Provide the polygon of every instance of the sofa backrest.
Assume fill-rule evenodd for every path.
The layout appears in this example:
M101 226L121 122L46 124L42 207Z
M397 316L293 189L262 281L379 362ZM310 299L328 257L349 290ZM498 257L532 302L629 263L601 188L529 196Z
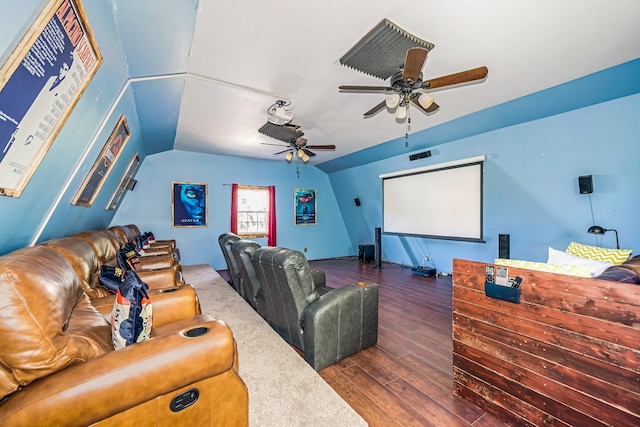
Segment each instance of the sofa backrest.
M314 285L310 267L304 255L299 251L278 247L260 247L253 253L252 262L264 293L267 316L267 320L272 326L286 341L300 349L304 350L300 323L304 311L307 306L319 298L319 294L314 289Z
M236 263L239 275L241 279L241 284L244 289L246 299L254 309L257 309L256 296L261 287L252 262L252 255L260 246L257 242L244 239L241 239L234 242L231 246L231 251Z
M133 229L128 226L113 226L109 228L108 227L108 231L112 233L116 236L120 243L120 247L124 246L127 243L135 243L136 238L139 236L139 233L136 233Z
M237 292L244 297L244 289L241 283L241 279L236 262L231 249L232 244L241 239L239 236L231 232L227 232L220 235L218 239L218 242L221 249L227 265L231 283Z
M66 237L43 242L42 244L54 250L63 256L73 268L80 281L84 291L90 298L95 298L105 296L109 294L106 290L102 289L99 285L99 278L101 264L95 251L91 245L86 241L78 237Z
M116 253L120 246L112 233L108 233L107 230L87 230L73 235L73 237L77 237L89 243L93 248L98 258L98 260L101 265L114 260L116 256Z
M73 268L62 255L47 246L38 245L33 247L25 248L0 257L0 348L0 399L37 379L48 375L72 364L92 358L112 350L110 325L91 305ZM91 333L82 333L85 326L91 328Z

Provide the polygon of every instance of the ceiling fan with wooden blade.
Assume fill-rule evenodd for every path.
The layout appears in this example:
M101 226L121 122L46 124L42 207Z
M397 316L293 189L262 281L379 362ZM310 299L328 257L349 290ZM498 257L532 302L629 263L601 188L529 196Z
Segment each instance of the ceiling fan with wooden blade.
M484 66L437 78L427 80L423 80L422 69L425 63L429 50L419 47L407 48L404 64L400 66L398 71L390 77L390 86L367 86L345 85L339 87L340 92L351 93L377 93L382 92L386 94L386 99L363 114L365 118L371 117L386 107L391 110L396 109L396 117L403 120L406 116L408 107L410 103L426 114L431 114L439 109L432 96L422 92L445 88L466 83L477 82L486 78L488 74L488 68Z
M280 126L268 122L260 128L258 132L269 137L284 142L281 144L267 143L263 142L262 145L266 145L284 147L288 147L284 150L274 153L274 155L280 155L286 153L285 158L289 162L296 156L306 163L310 157L317 156L312 150L335 150L336 146L332 144L320 145L307 145L307 139L303 137L304 133L300 130L300 126L291 124Z

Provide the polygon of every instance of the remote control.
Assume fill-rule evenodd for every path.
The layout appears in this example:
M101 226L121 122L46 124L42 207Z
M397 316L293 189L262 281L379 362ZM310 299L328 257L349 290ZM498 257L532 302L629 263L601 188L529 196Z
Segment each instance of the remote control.
M495 279L494 272L494 267L489 265L487 265L486 268L486 276L485 281L488 283L494 283Z
M516 278L510 279L512 289L513 288L519 288L521 284L522 280L522 278L518 276L514 277Z
M504 267L497 267L497 269L495 283L501 285L505 286L509 286L508 281L508 268Z

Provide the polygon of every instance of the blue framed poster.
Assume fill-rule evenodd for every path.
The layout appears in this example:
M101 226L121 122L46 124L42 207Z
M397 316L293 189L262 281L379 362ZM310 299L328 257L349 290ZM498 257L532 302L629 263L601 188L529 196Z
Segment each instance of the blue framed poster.
M48 150L101 63L102 57L89 26L80 0L50 0L0 70L0 195L19 197Z
M207 227L207 184L203 183L177 182L172 182L172 227Z
M294 189L294 201L295 221L295 225L315 225L317 220L316 213L316 190L308 189Z

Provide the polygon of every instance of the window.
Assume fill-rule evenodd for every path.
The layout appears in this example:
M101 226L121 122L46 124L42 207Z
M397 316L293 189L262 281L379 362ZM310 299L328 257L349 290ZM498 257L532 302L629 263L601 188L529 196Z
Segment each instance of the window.
M241 186L239 185L237 195L237 217L238 235L245 237L268 237L269 192L269 187Z
M275 186L268 187L239 185L235 183L231 185L232 189L231 206L231 224L230 228L231 232L246 238L266 237L268 246L276 246L276 227Z

